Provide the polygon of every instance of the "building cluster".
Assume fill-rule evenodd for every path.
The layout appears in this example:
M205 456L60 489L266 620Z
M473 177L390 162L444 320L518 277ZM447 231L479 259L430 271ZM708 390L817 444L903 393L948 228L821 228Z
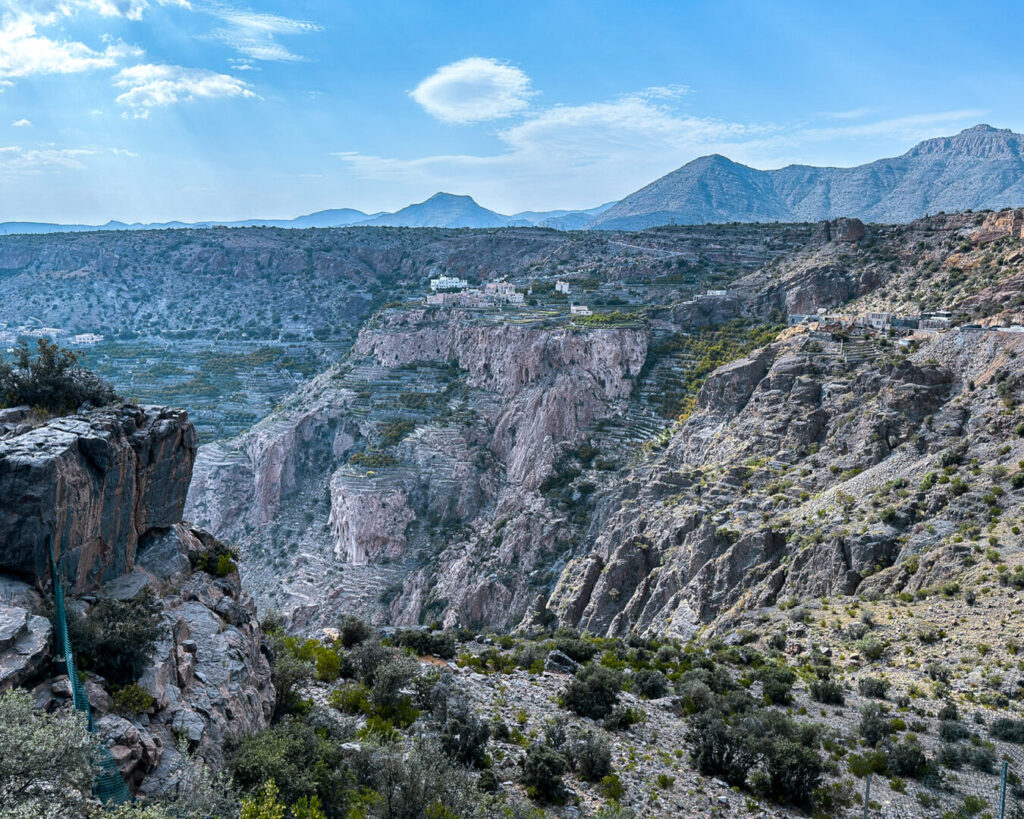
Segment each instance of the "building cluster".
M886 312L870 312L862 314L833 314L821 309L814 313L808 314L789 314L788 322L790 326L802 325L816 323L823 329L850 331L860 329L884 332L891 330L901 331L926 330L945 330L952 326L952 311L927 311L915 316L901 316Z
M26 326L10 327L5 323L0 323L0 344L12 344L20 339L29 338L42 338L59 339L64 343L80 346L94 345L103 342L106 337L95 333L85 333L70 335L62 328L52 327L34 327Z
M525 294L519 293L511 282L487 282L482 289L468 287L466 280L442 276L438 279L431 279L431 289L435 291L426 296L426 304L439 306L450 305L470 307L486 307L504 304L521 305L525 302Z
M555 287L555 291L566 295L570 294L570 282L561 280L556 280Z
M445 275L430 279L430 290L436 292L448 292L466 290L469 286L468 281L464 279Z

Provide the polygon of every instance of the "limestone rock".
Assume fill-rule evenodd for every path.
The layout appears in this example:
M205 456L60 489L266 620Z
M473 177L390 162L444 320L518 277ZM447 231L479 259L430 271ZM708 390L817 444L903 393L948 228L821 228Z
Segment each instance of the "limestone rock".
M46 618L32 614L24 608L0 604L0 691L22 684L38 673L45 662L51 645L51 624Z
M126 405L117 408L59 419L15 437L0 440L0 570L41 582L48 577L47 539L52 536L55 556L69 592L85 591L132 568L139 539L148 532L180 522L197 446L195 431L184 411Z

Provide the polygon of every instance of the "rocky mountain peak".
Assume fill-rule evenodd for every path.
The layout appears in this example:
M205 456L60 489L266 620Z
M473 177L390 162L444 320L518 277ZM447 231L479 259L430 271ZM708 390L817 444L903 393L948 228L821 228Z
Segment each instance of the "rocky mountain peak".
M903 156L910 157L939 156L944 157L962 157L980 160L1020 160L1022 156L1020 136L1009 129L998 129L986 124L978 124L953 136L930 139L920 143Z

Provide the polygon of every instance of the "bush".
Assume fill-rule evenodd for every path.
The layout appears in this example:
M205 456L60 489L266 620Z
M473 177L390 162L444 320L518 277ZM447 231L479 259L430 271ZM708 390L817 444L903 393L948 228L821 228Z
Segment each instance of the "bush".
M586 732L574 740L571 744L573 761L582 779L591 782L596 782L601 780L611 772L611 750L608 742L594 732Z
M0 796L3 802L2 813L18 817L81 816L88 804L94 776L93 764L94 754L93 738L86 730L84 715L68 710L48 714L35 711L29 692L15 689L0 695L0 784Z
M878 699L885 699L890 684L886 679L871 677L864 677L858 680L858 690L861 695L866 697Z
M881 658L884 652L884 645L876 639L872 637L868 637L857 641L856 647L863 657L869 661L874 662Z
M476 715L463 697L448 705L446 717L439 729L439 740L441 748L451 759L463 765L481 767L485 764L487 743L490 736L490 727Z
M155 706L155 700L148 692L137 684L133 682L113 691L112 704L114 712L128 716L133 716L150 711Z
M338 626L339 636L339 640L344 648L350 649L357 645L362 643L373 636L373 630L361 619L353 615L346 615L341 618Z
M542 743L534 743L530 747L521 764L522 768L520 780L532 797L547 802L562 802L564 788L562 776L566 769L566 760L561 754Z
M971 732L967 727L956 721L944 719L940 721L938 734L941 741L946 742L956 742L971 736Z
M879 704L871 703L864 706L861 710L861 719L858 730L866 745L870 747L875 747L892 732L892 727Z
M163 630L161 626L161 606L152 590L147 585L135 597L127 600L101 599L91 606L86 617L79 617L68 611L70 638L78 653L78 665L83 670L92 670L105 678L114 686L124 686L136 681L144 669Z
M642 721L644 717L643 711L637 708L629 707L624 707L620 705L615 707L609 715L604 719L604 728L610 731L628 730L633 725Z
M553 649L561 651L578 663L588 663L596 654L599 648L596 644L583 639L571 631L561 631L554 636Z
M781 705L789 704L792 700L792 686L796 678L795 673L786 666L772 665L764 668L759 674L762 684L762 690L767 701L772 704Z
M927 759L921 747L915 742L906 740L891 744L887 747L886 752L888 769L893 775L917 779L923 776L927 769Z
M838 682L831 680L815 680L811 682L809 689L811 698L816 701L824 704L837 705L843 705L845 701L845 696L843 688Z
M612 773L602 778L600 785L601 793L608 799L614 802L617 802L622 799L625 789L618 774Z
M1000 718L993 721L990 727L990 733L993 738L1004 741L1020 744L1024 744L1024 720L1008 718Z
M664 697L668 694L668 679L664 674L658 671L649 669L640 669L633 676L633 683L636 693L647 699L658 699Z
M339 747L321 733L290 718L258 734L243 739L230 765L235 780L239 787L250 793L257 791L270 779L279 785L282 802L292 804L304 797L318 796L324 804L331 807L333 816L344 815L350 777Z
M456 641L454 636L451 632L443 631L432 631L420 629L401 629L392 637L392 642L398 646L411 648L418 656L430 655L444 659L453 659L456 655Z
M602 719L608 716L618 702L621 680L620 675L611 669L598 665L591 664L579 670L562 693L560 700L560 704L580 715L594 719Z
M65 349L45 338L38 338L34 354L26 342L19 343L14 350L12 363L0 359L0 408L27 405L57 414L72 413L84 405L99 407L116 402L119 398L111 385L80 365L80 357L76 352Z

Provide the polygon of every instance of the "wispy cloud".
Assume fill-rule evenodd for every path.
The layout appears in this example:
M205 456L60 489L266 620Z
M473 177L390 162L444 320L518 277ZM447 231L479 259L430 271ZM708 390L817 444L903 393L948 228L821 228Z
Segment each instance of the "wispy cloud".
M133 118L148 118L152 109L195 100L236 97L253 98L257 95L246 82L230 75L200 69L169 65L142 64L123 69L114 77L114 86L127 89L117 97L117 102L126 107Z
M21 118L15 120L11 123L12 127L32 127L32 122L26 118Z
M464 124L505 118L525 110L533 93L529 77L519 68L490 58L472 57L442 67L421 82L409 95L431 115L442 121L454 124Z
M39 148L26 148L18 146L0 146L0 171L5 173L43 170L49 168L84 168L82 158L101 154L102 150L94 148L58 148L50 146Z
M219 41L240 53L250 60L294 62L304 60L301 55L296 54L278 40L281 36L305 34L319 31L323 28L314 22L298 20L279 15L231 8L226 6L217 5L204 9L219 19L224 24L209 34L210 39ZM245 68L235 65L240 70L253 67L246 64Z

